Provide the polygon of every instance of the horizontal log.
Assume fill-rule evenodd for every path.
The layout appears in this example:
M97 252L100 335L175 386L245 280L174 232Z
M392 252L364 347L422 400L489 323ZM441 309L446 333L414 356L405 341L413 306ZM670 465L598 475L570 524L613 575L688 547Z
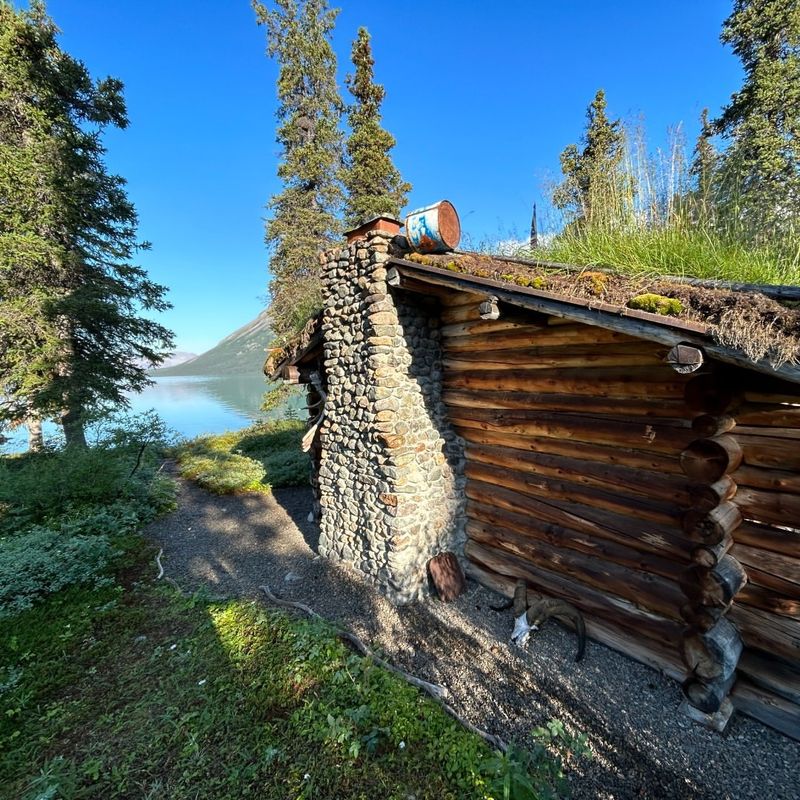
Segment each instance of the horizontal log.
M442 324L445 325L462 322L480 320L481 318L479 313L480 301L476 299L472 302L457 306L452 306L444 307L441 312L440 317Z
M742 450L737 439L729 435L723 435L718 437L699 439L691 442L681 454L679 458L681 466L686 475L694 481L712 484L717 481L725 475L734 471L742 463Z
M519 471L596 487L617 493L622 490L669 503L672 508L689 501L686 481L679 477L622 466L595 462L542 453L524 452L498 447L468 443L466 450L466 460L512 469Z
M528 515L518 513L470 500L467 504L466 514L469 521L477 523L488 532L502 529L549 543L552 547L574 549L629 568L658 575L674 582L678 581L685 567L684 563L668 557L658 550L644 543L597 526L592 526L595 530L590 533ZM562 512L567 522L570 517Z
M736 626L723 617L713 628L706 632L688 631L683 636L681 650L685 662L690 671L699 678L710 681L714 680L725 681L734 674L743 648L742 641Z
M675 649L663 641L649 638L631 630L611 623L584 607L582 611L585 618L587 634L590 638L664 673L675 680L683 680L687 671ZM468 563L467 573L480 583L507 597L513 597L515 580L496 573L487 568L474 563ZM641 620L633 624L643 629L645 625Z
M765 689L755 685L744 677L740 676L730 696L735 708L742 713L746 714L789 737L800 741L800 707L796 704Z
M743 454L743 463L748 466L763 467L785 471L795 471L800 472L800 443L797 439L750 435L737 428L736 437Z
M766 491L745 486L740 486L733 501L740 509L743 517L760 522L777 525L782 525L791 520L800 525L800 495L787 493Z
M731 551L731 555L735 557L749 568L755 568L762 572L769 573L795 585L800 587L800 549L796 551L793 556L774 552L742 543L739 537L739 530L734 535L735 544Z
M734 539L736 543L753 547L759 550L782 554L794 559L800 551L800 531L796 530L765 525L746 520L736 531Z
M640 450L653 450L670 454L679 453L693 440L693 433L683 424L684 420L625 421L614 417L607 417L519 410L451 409L450 420L457 428L470 428L517 435L568 439L592 444L611 445Z
M738 528L742 521L742 515L737 505L730 501L723 501L721 504L707 512L691 510L684 514L682 520L682 529L692 540L707 545L716 545L726 539L730 539L734 531Z
M713 415L706 414L696 417L692 422L692 429L698 437L711 437L720 435L729 432L736 426L737 422L732 416L724 415Z
M469 562L515 581L520 578L525 579L531 590L538 593L568 601L585 613L589 613L602 620L639 634L643 638L662 642L674 648L676 655L683 632L683 623L662 617L609 592L601 592L589 586L540 568L509 553L500 553L473 541L468 541L465 547L465 553Z
M446 388L477 389L495 390L499 385L505 389L544 393L545 392L586 394L598 397L629 397L650 398L661 397L679 399L682 392L682 385L678 376L666 367L658 368L638 367L622 368L599 367L590 369L578 368L543 370L523 370L509 374L509 370L485 370L472 374L464 372L452 373L445 371L443 382Z
M755 577L752 572L748 571L749 580L747 585L740 591L736 598L736 603L763 610L768 612L787 617L800 621L800 598L794 597L788 597L775 592L772 588L754 583Z
M604 559L565 547L554 547L541 540L506 529L475 522L467 522L468 541L476 542L493 551L499 559L511 554L540 569L574 581L584 586L589 586L601 592L607 592L667 618L677 619L682 596L676 583L652 574L632 569Z
M717 481L711 484L693 484L689 486L689 500L692 510L701 514L709 512L724 502L734 497L738 487L734 480L729 475L725 475Z
M745 426L760 427L765 428L762 434L769 435L767 428L774 427L782 427L793 428L800 427L800 395L794 399L793 404L779 403L764 404L747 402L739 406L736 411L737 422Z
M620 355L605 352L602 348L595 348L593 353L572 353L543 355L532 355L530 351L538 348L532 348L521 351L502 351L504 357L497 353L491 354L482 352L480 358L460 358L453 354L445 354L443 360L444 370L449 373L472 371L535 370L570 368L589 368L614 367L623 364L633 367L648 366L659 362L652 354L640 354Z
M800 713L800 663L791 664L771 654L751 648L745 648L740 658L738 668L739 672L745 675L754 684L798 704L798 713Z
M697 566L692 567L685 572L680 584L689 601L697 606L727 608L747 581L747 575L741 564L735 559L728 555L724 555L711 569Z
M626 448L572 441L550 437L532 437L516 435L512 433L495 431L485 431L479 428L461 427L451 420L462 438L471 443L493 445L524 452L536 452L547 453L611 464L615 464L675 475L683 475L676 455L656 452L647 452Z
M683 687L684 694L692 706L707 714L713 714L719 710L723 701L728 695L736 679L735 669L726 679L718 678L711 681L700 680L696 677L691 677L684 682Z
M495 321L481 320L444 325L441 330L445 352L495 350L514 350L520 347L542 347L572 345L574 344L595 346L613 344L635 344L641 341L617 332L577 325L552 326L544 324L527 324L506 318Z
M607 398L568 394L480 390L451 390L444 391L442 398L445 405L457 407L497 409L519 409L566 412L590 414L607 414L631 417L653 417L678 419L686 417L686 410L682 400L625 398Z
M449 289L447 293L440 301L443 308L452 308L464 305L476 304L480 302L480 298L487 294L483 291L478 292L468 291L461 291ZM401 283L405 279L401 277Z
M785 659L792 663L800 662L800 621L741 604L735 603L727 614L730 620L736 624L746 647L754 647Z
M642 552L659 554L684 565L689 565L689 543L670 529L662 530L652 523L643 527L640 523L625 516L600 511L576 504L558 503L533 497L475 480L467 482L466 493L469 500L484 506L517 515L528 521L535 519L559 525L565 528L603 539L618 541Z
M738 485L774 491L783 491L794 494L800 493L800 472L793 472L772 468L765 468L742 465L731 475Z
M607 492L596 488L563 481L559 481L533 474L468 461L465 468L465 473L468 479L473 479L549 501L559 499L591 506L595 508L629 515L645 523L655 522L667 525L678 523L680 515L678 506L640 497L630 497L626 494Z

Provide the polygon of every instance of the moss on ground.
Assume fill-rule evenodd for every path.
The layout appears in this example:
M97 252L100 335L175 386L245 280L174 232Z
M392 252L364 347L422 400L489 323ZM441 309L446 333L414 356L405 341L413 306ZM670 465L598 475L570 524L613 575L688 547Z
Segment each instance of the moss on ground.
M239 431L198 437L177 447L174 452L181 474L185 477L196 481L207 490L221 494L241 492L270 492L273 487L308 485L310 464L309 456L301 450L301 441L305 428L303 423L293 420L259 423Z
M184 597L168 586L151 583L152 557L137 539L129 546L120 585L87 590L71 589L0 625L0 796L20 798L193 798L338 798L486 798L503 796L493 788L521 777L520 762L494 756L482 740L464 730L435 704L406 683L345 648L327 625L294 619L246 601L214 602L200 596ZM529 778L539 787L558 783L559 763L540 753L535 763L541 775Z

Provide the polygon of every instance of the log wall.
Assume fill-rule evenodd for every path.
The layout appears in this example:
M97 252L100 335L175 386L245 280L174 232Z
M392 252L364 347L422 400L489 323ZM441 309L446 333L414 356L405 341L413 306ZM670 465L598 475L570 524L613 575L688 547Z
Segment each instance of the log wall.
M443 395L452 423L466 442L467 556L472 576L509 596L519 576L541 593L567 599L582 609L591 636L683 681L689 701L708 712L718 711L733 687L733 702L744 711L792 735L798 736L800 615L800 388L787 384L764 386L764 377L705 364L697 375L681 375L666 363L668 348L611 331L503 307L498 318L481 319L481 296L458 292L442 299Z

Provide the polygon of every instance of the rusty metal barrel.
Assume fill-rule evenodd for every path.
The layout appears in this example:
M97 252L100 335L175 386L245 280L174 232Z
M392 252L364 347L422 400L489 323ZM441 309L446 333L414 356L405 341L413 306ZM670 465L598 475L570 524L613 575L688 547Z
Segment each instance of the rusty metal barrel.
M407 215L405 221L406 237L413 250L422 253L443 253L454 249L458 246L461 232L459 218L454 206L448 200L443 200L436 203L414 211Z

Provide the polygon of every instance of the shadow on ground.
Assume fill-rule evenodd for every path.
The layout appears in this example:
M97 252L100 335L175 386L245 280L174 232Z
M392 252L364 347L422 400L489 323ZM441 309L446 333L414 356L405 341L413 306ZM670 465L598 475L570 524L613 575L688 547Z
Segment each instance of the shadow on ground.
M307 519L313 501L309 488L281 489L270 495L212 496L192 484L181 482L179 510L151 526L146 533L164 547L164 569L186 590L206 587L212 595L264 598L259 586L268 584L277 596L305 602L324 617L343 624L403 668L423 678L447 686L453 707L476 725L524 744L533 728L554 717L562 720L572 731L588 733L595 759L574 765L572 780L574 798L729 798L750 797L793 798L800 795L797 773L798 745L747 718L736 718L723 737L692 724L678 713L681 689L674 681L603 646L590 642L584 661L574 664L575 635L554 625L538 632L525 652L508 644L512 612L494 612L488 607L499 600L496 594L470 581L468 591L453 604L431 601L397 609L352 571L317 556L318 528Z

